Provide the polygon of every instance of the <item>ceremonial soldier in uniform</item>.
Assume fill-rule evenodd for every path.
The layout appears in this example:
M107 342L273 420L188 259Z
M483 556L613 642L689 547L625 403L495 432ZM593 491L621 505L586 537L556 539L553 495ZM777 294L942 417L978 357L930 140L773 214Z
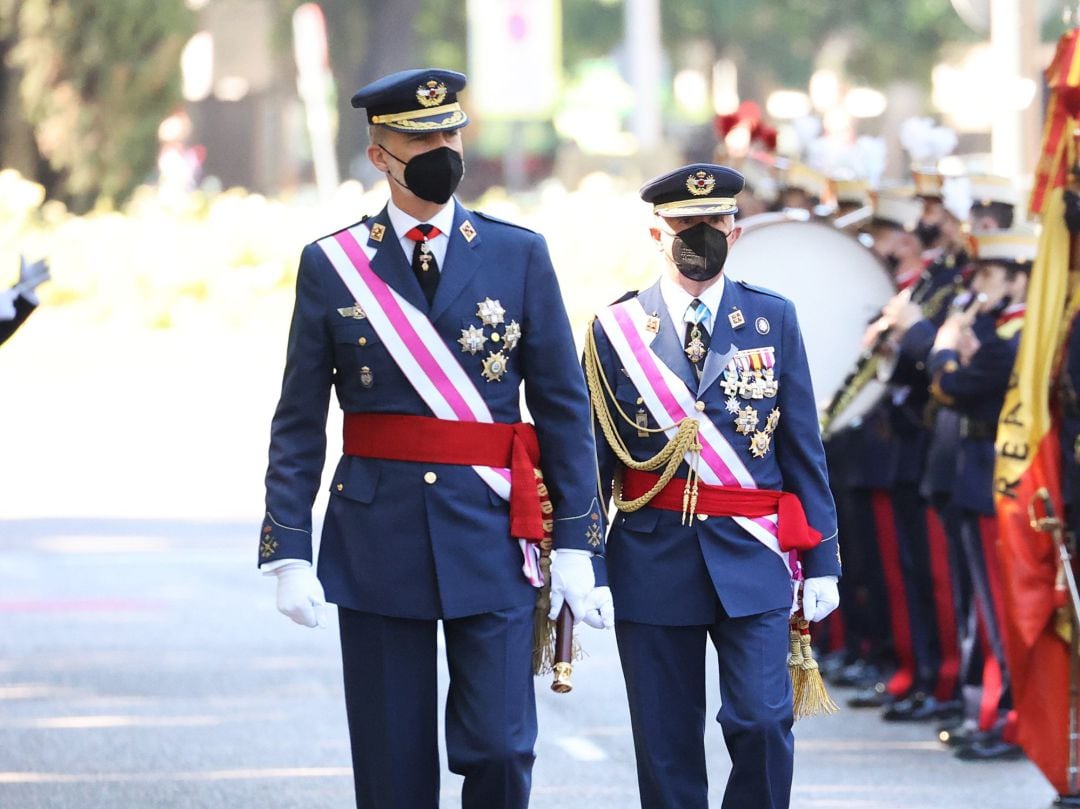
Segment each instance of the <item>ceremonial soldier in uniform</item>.
M1027 282L1037 243L1034 233L1020 228L977 235L977 269L971 285L977 303L965 312L954 312L938 331L928 363L932 396L961 415L958 448L955 458L954 484L946 525L973 592L979 624L989 647L994 676L983 679L982 732L970 734L954 730L953 736L966 742L958 746L956 755L963 759L991 759L1017 756L1021 751L1005 737L1006 717L1011 704L1002 633L1000 586L997 580L996 523L993 496L994 445L1000 411L1014 363L1025 310Z
M793 756L793 706L788 654L793 575L803 580L802 606L806 619L819 620L835 609L840 568L835 511L829 488L807 360L793 304L776 293L724 278L723 265L740 232L733 225L743 176L721 165L694 163L661 176L644 185L640 195L656 214L651 233L661 257L661 278L648 289L626 296L597 315L586 342L586 370L597 420L600 478L619 509L608 538L608 565L617 616L616 633L628 694L642 806L646 809L703 809L709 805L704 743L706 645L710 638L717 649L722 706L718 717L733 764L722 806L728 809L775 809L789 806Z
M317 625L323 600L337 604L357 806L366 809L438 807L440 771L437 734L436 629L441 619L450 676L446 713L446 748L450 771L464 775L462 805L472 809L523 808L528 804L536 733L532 659L538 587L550 578L553 614L565 599L576 617L598 625L612 622L607 587L594 587L604 542L588 400L558 284L541 235L465 208L452 196L463 172L461 130L469 120L456 99L466 82L462 73L424 68L393 74L357 91L351 105L366 109L372 135L367 157L389 180L390 201L379 214L307 245L301 257L282 391L272 424L265 515L258 551L262 571L278 576L277 607L299 624ZM323 470L327 408L332 387L344 412L344 453L333 476L316 573L312 570L311 508ZM551 533L556 550L550 571L538 546ZM521 422L519 394L522 383L535 426Z
M849 429L831 437L830 443L842 442L848 474L829 478L836 492L839 529L845 551L845 575L840 583L840 608L850 649L860 649L861 659L835 675L834 683L861 687L847 703L853 707L876 707L894 698L887 688L894 657L905 659L904 653L895 653L896 622L904 616L895 604L903 596L896 564L896 534L889 507L889 491L895 479L896 456L900 449L894 437L889 402L881 402ZM923 269L919 242L912 231L922 211L922 203L898 188L875 192L873 212L865 231L873 241L873 250L888 267L897 286L914 283ZM863 349L869 349L883 336L877 324L868 330Z

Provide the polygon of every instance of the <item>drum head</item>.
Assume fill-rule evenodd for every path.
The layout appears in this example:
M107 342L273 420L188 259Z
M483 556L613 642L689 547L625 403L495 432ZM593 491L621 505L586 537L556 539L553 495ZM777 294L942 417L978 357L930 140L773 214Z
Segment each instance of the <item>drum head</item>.
M860 356L860 343L868 324L895 293L895 286L885 266L853 236L826 223L786 219L767 214L742 221L743 234L731 251L724 272L729 277L771 290L793 301L806 347L815 395L821 410L841 388ZM747 312L747 327L756 328L752 316Z

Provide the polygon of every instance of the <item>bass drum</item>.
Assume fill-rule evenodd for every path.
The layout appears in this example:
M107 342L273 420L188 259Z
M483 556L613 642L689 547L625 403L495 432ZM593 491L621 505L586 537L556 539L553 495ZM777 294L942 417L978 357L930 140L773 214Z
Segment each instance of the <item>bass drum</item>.
M743 232L725 264L726 276L780 293L794 302L806 348L815 395L828 433L834 433L860 420L883 396L887 387L876 379L860 346L867 325L879 314L883 305L897 292L887 267L854 236L827 223L769 213L739 221Z

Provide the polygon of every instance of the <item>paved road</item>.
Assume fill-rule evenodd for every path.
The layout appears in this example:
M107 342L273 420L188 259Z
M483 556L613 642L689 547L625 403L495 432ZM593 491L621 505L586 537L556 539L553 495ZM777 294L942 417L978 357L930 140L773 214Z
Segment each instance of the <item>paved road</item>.
M271 583L254 572L254 522L115 521L101 518L0 521L0 807L26 809L221 807L348 809L352 796L335 632L297 628L274 612ZM886 726L869 713L846 710L839 716L800 723L793 806L805 809L933 809L937 807L978 807L982 809L1043 809L1053 794L1028 762L986 765L957 763L930 739L928 728ZM575 693L562 697L540 688L541 727L533 806L542 809L571 806L610 809L635 806L636 790L627 711L612 636L588 631L589 659L577 667ZM711 724L707 735L717 807L728 765L718 726ZM459 780L446 773L442 806L458 806Z

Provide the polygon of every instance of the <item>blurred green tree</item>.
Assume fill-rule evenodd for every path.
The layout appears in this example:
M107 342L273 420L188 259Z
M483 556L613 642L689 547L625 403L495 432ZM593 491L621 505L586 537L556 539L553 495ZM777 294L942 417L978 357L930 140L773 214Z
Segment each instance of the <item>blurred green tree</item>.
M834 62L842 62L848 76L880 88L896 80L907 80L928 86L932 67L940 59L942 46L952 42L971 42L980 39L956 14L949 0L902 0L894 3L877 0L846 0L842 3L823 3L818 0L773 0L768 3L748 3L744 0L685 0L679 3L663 4L663 22L666 46L677 62L679 46L703 35L714 41L718 51L737 59L753 87L743 89L760 93L779 86L803 86L824 55Z
M179 59L183 46L194 29L194 16L181 0L0 0L0 106L6 137L0 143L0 164L12 166L46 186L48 197L66 202L73 210L84 211L98 203L114 204L123 201L154 167L158 150L157 126L181 102Z

